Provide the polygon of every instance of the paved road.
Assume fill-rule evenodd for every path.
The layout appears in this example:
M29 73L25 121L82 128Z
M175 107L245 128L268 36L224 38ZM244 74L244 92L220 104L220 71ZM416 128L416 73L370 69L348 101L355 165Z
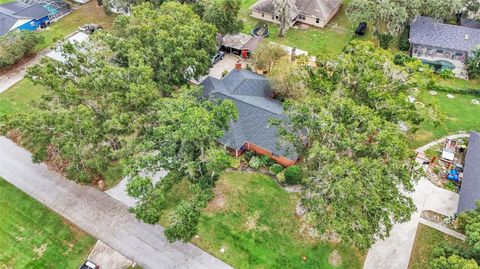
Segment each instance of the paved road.
M409 221L405 223L396 224L392 229L390 237L384 240L377 241L369 251L363 269L407 269L409 262L417 228L419 222L426 222L420 218L421 211L430 210L448 216L453 216L456 212L459 198L458 194L436 186L427 179L423 177L417 184L414 192L410 195L415 203L417 210ZM418 149L417 152L423 153L427 149L432 146L443 142L446 138L442 138ZM468 135L462 134L450 136L448 138L453 138L468 137ZM422 160L416 160L422 164Z
M149 225L139 222L129 213L126 205L99 191L89 186L78 185L49 170L44 164L32 164L31 159L31 154L4 137L0 137L0 176L61 215L95 237L104 242L127 257L145 268L161 269L166 268L190 268L201 269L232 268L216 258L191 244L178 243L170 244L164 236L162 227Z

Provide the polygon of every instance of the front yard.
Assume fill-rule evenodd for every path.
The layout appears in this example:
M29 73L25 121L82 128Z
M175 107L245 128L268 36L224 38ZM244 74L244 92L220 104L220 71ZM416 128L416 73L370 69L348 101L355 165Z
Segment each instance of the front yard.
M445 115L444 123L439 126L435 126L432 122L424 122L420 124L420 129L416 134L412 135L412 147L416 148L435 140L451 134L455 134L461 131L469 132L473 130L480 131L480 121L477 119L480 112L480 105L473 104L472 100L480 100L480 97L470 96L472 95L452 94L455 98L449 98L448 93L440 92L433 96L426 92L424 92L422 98L432 99L438 102L439 108Z
M0 268L9 268L13 269L28 268L78 268L90 251L96 241L95 239L59 216L29 196L0 178L0 230Z
M283 39L278 37L278 27L270 22L269 24L270 36L267 38L271 41L285 45L298 48L307 51L312 55L327 55L334 56L340 53L350 39L355 38L353 32L356 26L351 24L344 11L349 1L344 1L342 8L324 29L311 26L304 30L291 28ZM249 34L259 20L253 18L249 16L249 8L258 0L242 0L240 16L244 22L244 32ZM366 35L359 38L362 40L373 40L371 31L371 27L369 27Z
M411 255L408 269L429 269L430 267L429 263L433 256L433 252L435 248L442 245L447 243L450 244L457 245L462 247L466 247L466 243L458 239L448 235L429 227L422 224L419 224L416 235L414 244Z
M57 41L68 36L70 34L78 30L78 27L88 23L94 23L102 25L105 28L110 28L115 17L116 16L107 16L104 11L103 7L97 6L97 1L91 1L88 3L80 6L76 6L72 4L73 12L67 15L56 22L55 22L45 30L41 30L40 34L45 38L45 42L39 45L35 48L35 52L38 52L48 47Z
M364 257L360 252L350 247L343 245L320 243L309 236L307 227L303 225L301 219L295 215L295 211L298 195L285 192L274 180L264 174L241 172L226 172L221 177L215 190L216 198L210 203L200 221L198 237L192 241L198 246L237 268L320 268L324 269L335 268L353 269L362 267ZM171 191L168 208L161 221L163 225L168 224L167 216L182 197L186 196L188 184L184 183ZM339 253L341 262L337 268L329 264L329 257L335 248Z

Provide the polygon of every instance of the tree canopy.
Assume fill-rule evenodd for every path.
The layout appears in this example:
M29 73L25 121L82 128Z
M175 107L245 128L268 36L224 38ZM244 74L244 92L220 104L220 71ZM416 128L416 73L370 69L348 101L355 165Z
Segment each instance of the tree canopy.
M308 213L308 218L320 233L335 235L362 248L367 248L378 238L383 238L388 235L394 223L408 220L415 209L413 202L405 193L413 190L413 184L419 176L414 161L414 154L408 146L406 134L399 127L400 121L415 126L422 120L422 115L408 99L418 94L418 89L426 86L425 82L417 80L416 74L426 72L422 75L431 76L431 71L414 66L408 68L397 66L393 63L393 57L388 51L376 49L372 43L352 42L338 60L321 61L318 68L310 68L307 84L309 91L307 97L297 101L288 101L285 106L285 111L291 121L281 129L281 134L284 139L293 143L297 152L304 157L303 164L305 177L302 201Z
M224 34L236 33L240 32L243 28L243 22L238 18L239 10L240 12L241 0L213 0L211 1L207 1L205 4L203 16L204 21L215 25L219 33Z

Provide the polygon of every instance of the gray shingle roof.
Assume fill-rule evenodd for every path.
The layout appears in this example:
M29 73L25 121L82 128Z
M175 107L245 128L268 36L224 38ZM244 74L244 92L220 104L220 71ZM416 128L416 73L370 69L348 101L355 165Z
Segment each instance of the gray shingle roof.
M17 20L18 19L12 16L0 13L0 36L1 36L9 32L12 27L13 27Z
M420 16L418 17L412 22L410 32L410 43L440 47L467 52L471 52L476 46L480 44L480 29L466 27L446 24L440 22L432 18Z
M480 133L476 132L471 132L470 134L464 168L464 176L462 182L460 193L459 203L457 209L457 213L461 213L461 212L475 208L475 202L480 199Z
M342 3L342 0L292 0L292 19L296 18L300 14L301 14L325 20L329 19L335 11L339 8ZM253 10L274 14L275 8L272 0L260 0L249 9Z
M232 70L225 78L221 80L211 77L207 77L202 83L204 90L204 96L212 96L216 98L227 99L234 101L238 111L238 117L237 121L230 124L230 129L218 142L238 151L247 141L263 148L275 154L287 157L292 160L296 160L298 156L289 145L279 145L279 141L276 127L269 125L270 119L288 120L287 116L283 115L283 110L281 102L271 99L272 93L270 86L270 82L267 78L247 70Z
M30 5L25 4L20 2L12 2L0 5L0 13L14 16L18 18L25 18L40 19L49 15L49 11L45 8L44 8L42 4L38 3Z

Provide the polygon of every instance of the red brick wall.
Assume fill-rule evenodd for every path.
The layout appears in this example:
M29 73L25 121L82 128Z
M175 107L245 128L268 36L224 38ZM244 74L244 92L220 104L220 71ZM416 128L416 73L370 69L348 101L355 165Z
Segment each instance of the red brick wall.
M291 160L283 156L273 156L271 152L254 144L247 142L246 141L245 148L252 151L258 154L264 154L268 156L273 160L279 164L286 167L293 165L297 162L292 160Z

